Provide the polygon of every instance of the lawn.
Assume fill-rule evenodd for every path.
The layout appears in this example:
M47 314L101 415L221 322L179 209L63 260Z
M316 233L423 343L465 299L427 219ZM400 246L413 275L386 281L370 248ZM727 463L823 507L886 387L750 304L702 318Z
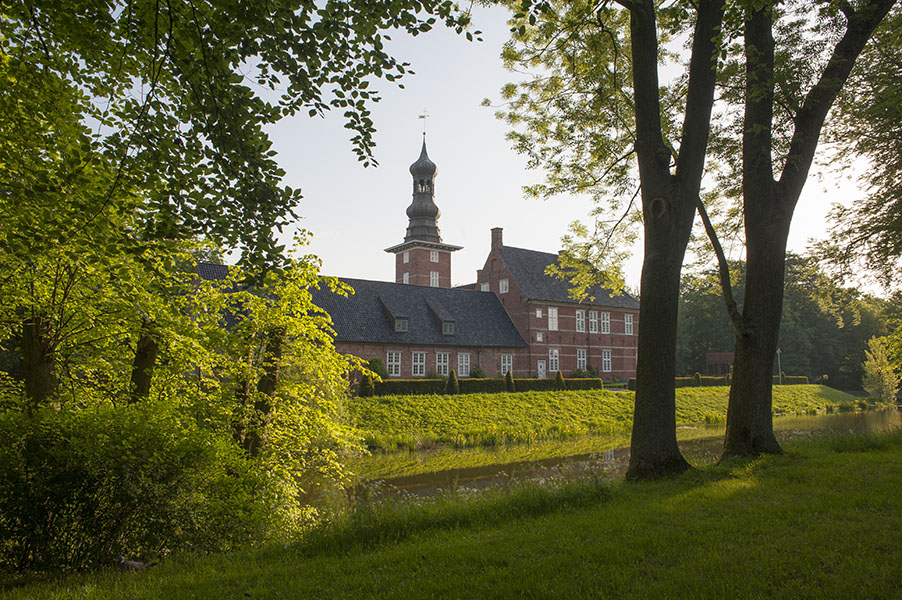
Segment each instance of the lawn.
M370 448L384 450L424 448L439 444L449 444L459 447L483 445L488 446L541 440L566 439L592 433L629 432L632 422L633 392L586 391L534 392L484 394L388 396L350 399L348 409L352 421L363 433ZM773 407L776 413L806 414L810 412L854 407L854 397L818 384L792 386L775 386ZM724 422L728 396L728 387L677 388L677 423L681 425Z
M387 504L361 511L303 543L211 556L175 556L150 570L129 575L112 569L7 590L10 598L736 598L900 598L898 567L902 562L902 434L873 437L834 437L788 444L785 455L707 467L670 480L638 484L605 484L591 479L542 487L528 486L476 496L448 496L420 505Z

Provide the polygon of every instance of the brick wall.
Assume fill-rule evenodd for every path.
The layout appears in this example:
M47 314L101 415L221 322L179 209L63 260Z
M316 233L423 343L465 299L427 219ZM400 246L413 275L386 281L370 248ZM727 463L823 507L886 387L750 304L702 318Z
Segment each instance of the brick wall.
M403 279L404 273L408 273L409 279L408 284L415 285L430 286L430 272L437 272L439 279L438 287L451 288L451 253L443 250L438 250L438 262L431 262L431 249L424 247L414 247L407 251L408 263L404 263L405 252L397 252L396 257L396 283L404 283Z
M500 377L501 361L501 354L512 354L514 377L528 377L528 356L525 348L489 348L434 346L409 346L392 344L335 342L335 346L339 353L356 355L366 361L377 357L388 367L387 356L388 352L401 352L401 372L399 378L415 378L412 372L414 351L425 353L425 377L437 371L436 356L440 353L447 353L449 361L449 368L459 372L459 355L468 353L470 370L480 367L488 377Z

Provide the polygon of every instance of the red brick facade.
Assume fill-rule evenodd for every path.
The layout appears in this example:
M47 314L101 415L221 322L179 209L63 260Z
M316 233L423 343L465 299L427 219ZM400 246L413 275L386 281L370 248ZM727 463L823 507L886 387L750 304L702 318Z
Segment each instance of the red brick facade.
M446 250L431 248L423 246L414 246L407 250L396 252L396 283L447 288L451 288L451 252ZM437 285L433 285L433 277L437 277ZM404 280L407 273L407 281ZM434 257L437 261L433 262Z
M462 369L461 355L467 355L462 364L469 364L469 372L478 367L489 377L501 377L502 354L510 356L514 375L523 378L527 369L527 358L522 348L484 348L382 344L336 342L335 346L340 353L353 355L368 360L378 357L389 369L389 352L400 352L400 374L390 376L404 379L426 377L434 374L447 375L441 368L437 355L446 355L448 369L453 369L461 377L468 377ZM422 353L424 361L422 371L414 375L414 358L415 353Z

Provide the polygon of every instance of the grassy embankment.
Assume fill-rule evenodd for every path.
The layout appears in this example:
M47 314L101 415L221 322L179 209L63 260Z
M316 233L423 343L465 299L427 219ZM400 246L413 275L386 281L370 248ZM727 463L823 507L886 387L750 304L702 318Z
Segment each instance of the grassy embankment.
M902 563L902 433L877 437L824 438L788 444L786 455L722 464L666 481L638 484L603 484L589 480L549 487L527 486L475 496L453 496L418 505L386 504L360 512L300 544L212 556L177 556L150 570L133 575L109 571L66 577L7 591L10 598L499 598L899 598L898 564Z
M385 450L422 448L438 444L451 444L458 447L565 439L593 433L628 432L632 425L633 392L589 391L566 391L455 395L391 396L352 399L349 404L350 419L365 433L366 443L372 448ZM823 385L774 386L774 413L807 414L817 411L853 408L855 398ZM728 387L677 388L677 425L719 423L725 420L728 396Z

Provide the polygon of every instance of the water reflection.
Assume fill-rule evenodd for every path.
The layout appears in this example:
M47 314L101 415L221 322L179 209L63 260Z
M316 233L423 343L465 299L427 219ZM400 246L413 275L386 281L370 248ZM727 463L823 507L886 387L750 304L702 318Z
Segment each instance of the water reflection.
M543 442L527 446L489 449L442 449L369 457L371 473L393 468L384 461L395 460L396 473L409 469L429 470L430 465L437 465L438 469L397 477L375 477L380 494L401 493L419 496L431 495L443 489L479 489L518 480L577 476L589 474L605 477L622 477L629 462L628 434L620 433L607 435L588 436L574 440ZM902 410L885 410L799 416L781 416L774 419L775 434L781 443L830 434L855 433L879 433L902 429ZM719 457L722 448L724 428L724 424L677 428L677 437L683 455L694 465L713 464ZM458 468L440 468L447 464L468 465Z

